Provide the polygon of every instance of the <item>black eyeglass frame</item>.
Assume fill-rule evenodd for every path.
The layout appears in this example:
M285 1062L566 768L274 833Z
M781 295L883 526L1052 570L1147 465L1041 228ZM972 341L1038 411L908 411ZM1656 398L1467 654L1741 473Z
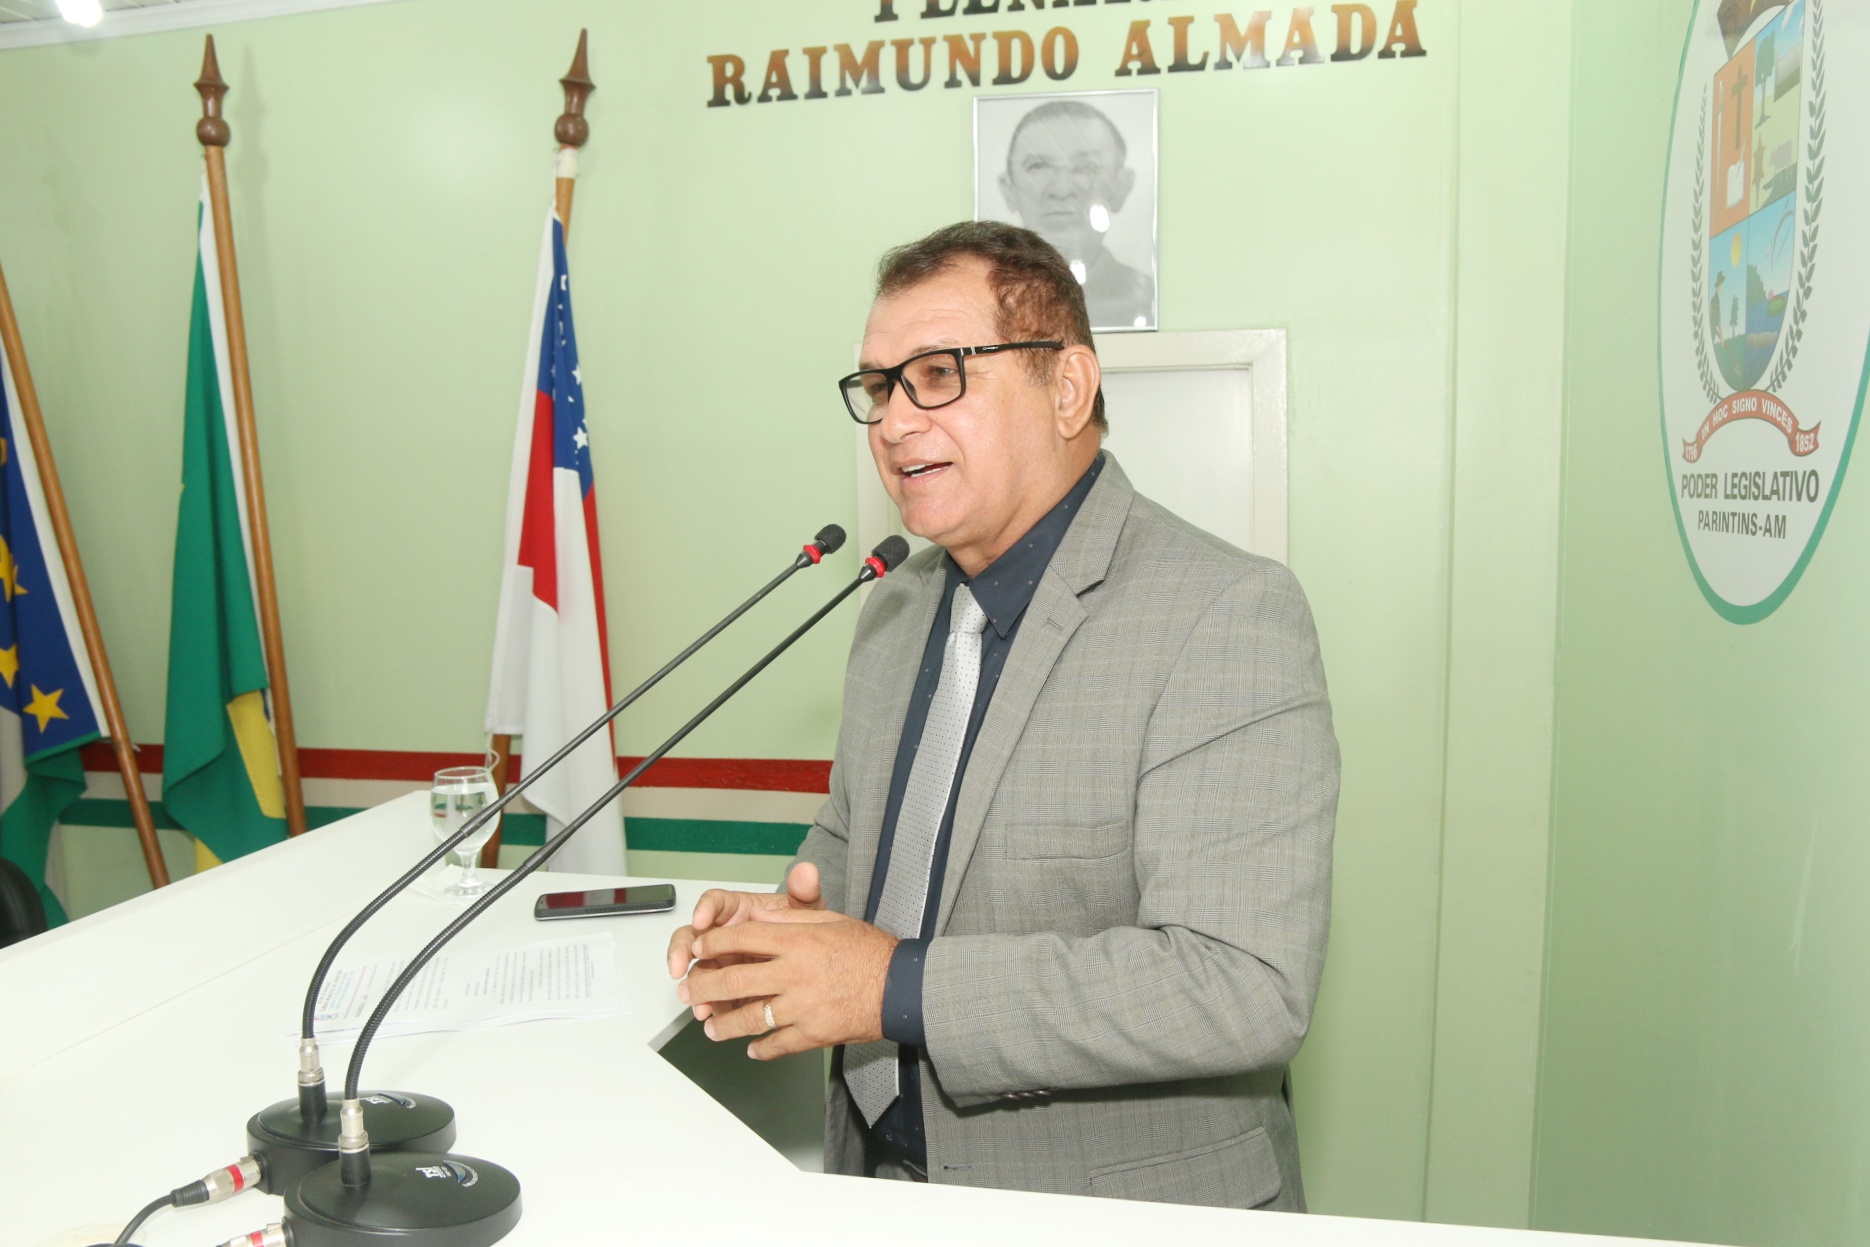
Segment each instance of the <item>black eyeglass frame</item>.
M1023 349L1063 350L1067 344L1056 340L1035 340L956 348L942 348L919 353L892 367L861 369L839 379L839 392L852 419L861 425L868 426L880 422L882 416L867 420L860 415L853 400L853 383L866 376L878 375L884 377L887 387L884 402L870 408L875 411L886 405L899 385L918 409L935 410L958 401L966 395L967 381L965 361L967 357ZM919 361L942 354L955 357L960 389L953 397L931 404L922 402L905 376L906 369ZM863 392L860 385L855 392Z

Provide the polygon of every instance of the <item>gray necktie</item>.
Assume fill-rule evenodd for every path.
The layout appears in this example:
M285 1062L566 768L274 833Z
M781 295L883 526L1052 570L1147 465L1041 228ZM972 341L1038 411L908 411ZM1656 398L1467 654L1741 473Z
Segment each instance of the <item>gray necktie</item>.
M936 841L948 804L976 695L986 615L965 585L958 585L954 594L942 669L907 783L894 831L887 873L874 924L899 938L920 938ZM899 1045L886 1040L847 1046L844 1059L844 1079L868 1126L873 1125L899 1094Z

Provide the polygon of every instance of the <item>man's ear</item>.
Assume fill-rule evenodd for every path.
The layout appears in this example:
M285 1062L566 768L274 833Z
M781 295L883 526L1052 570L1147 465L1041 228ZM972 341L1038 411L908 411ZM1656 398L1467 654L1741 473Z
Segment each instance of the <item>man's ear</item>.
M1056 427L1060 436L1068 441L1076 439L1090 426L1096 397L1101 383L1101 367L1094 351L1084 345L1070 345L1063 349L1056 361L1054 374L1057 396L1055 413Z
M1109 192L1106 205L1113 216L1121 210L1135 186L1137 176L1135 170L1126 165L1108 178Z
M1008 209L1016 215L1020 215L1019 205L1015 197L1015 189L1012 179L1007 173L1001 173L998 178L998 183L1003 200Z

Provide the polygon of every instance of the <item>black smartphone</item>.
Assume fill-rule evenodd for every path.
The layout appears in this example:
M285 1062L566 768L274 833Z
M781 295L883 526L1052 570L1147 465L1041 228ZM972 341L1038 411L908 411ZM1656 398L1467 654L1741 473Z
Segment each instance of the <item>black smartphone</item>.
M611 915L665 912L674 908L676 897L675 888L671 883L542 894L535 903L534 916L539 921Z

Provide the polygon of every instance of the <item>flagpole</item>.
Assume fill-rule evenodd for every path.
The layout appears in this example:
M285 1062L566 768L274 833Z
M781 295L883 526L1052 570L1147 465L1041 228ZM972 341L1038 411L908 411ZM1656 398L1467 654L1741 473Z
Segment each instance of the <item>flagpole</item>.
M564 94L565 110L555 122L554 134L560 146L556 172L556 209L567 239L577 172L576 154L589 138L589 125L583 114L586 103L595 86L588 74L587 53L588 31L581 30L572 65L560 82Z
M165 887L170 880L117 691L49 441L4 274L0 270L0 347L10 362L27 435L37 459L41 485L102 704L106 728L115 752L152 887Z
M220 109L228 87L219 74L213 38L208 35L200 79L194 85L202 99L203 113L195 132L203 147L214 223L233 394L247 504L264 654L267 665L289 836L299 836L307 830L298 752L288 683L259 453L243 314L235 254L224 154L232 132Z
M560 145L555 164L555 200L556 210L568 247L570 218L577 174L577 151L588 141L589 125L583 114L586 103L595 86L588 73L587 52L588 30L581 30L573 61L565 77L561 78L565 109L554 125L554 136ZM496 791L503 794L509 779L512 738L510 734L496 734L490 740ZM501 841L498 827L481 852L480 865L487 868L497 867Z

